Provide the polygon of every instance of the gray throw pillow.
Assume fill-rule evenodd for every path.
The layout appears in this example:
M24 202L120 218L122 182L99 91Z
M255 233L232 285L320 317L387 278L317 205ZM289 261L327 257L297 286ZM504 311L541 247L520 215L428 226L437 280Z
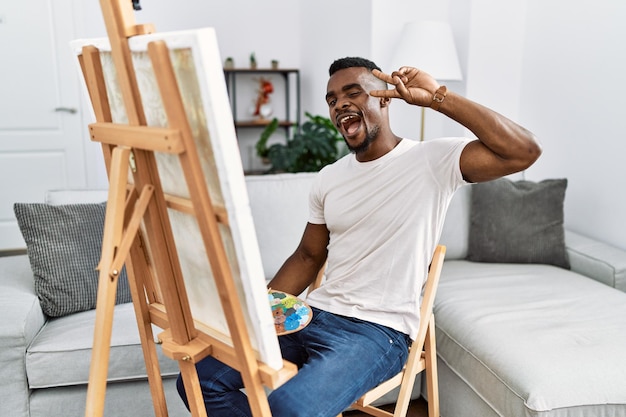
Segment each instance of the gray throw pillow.
M564 199L568 179L549 179L538 182L524 181L512 181L506 178L501 178L496 180L472 185L470 228L467 259L472 261L502 263L529 263L550 264L569 269L570 265L565 246L564 231Z
M27 252L35 280L35 289L44 313L53 318L95 308L99 273L96 268L100 260L106 204L85 204L51 205L39 203L15 203L14 210L17 220L27 246ZM118 280L116 304L130 302L131 298L125 267Z

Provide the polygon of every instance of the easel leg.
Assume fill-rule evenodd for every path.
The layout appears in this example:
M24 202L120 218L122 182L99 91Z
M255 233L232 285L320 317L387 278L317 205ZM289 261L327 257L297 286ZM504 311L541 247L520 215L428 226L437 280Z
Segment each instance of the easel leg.
M148 308L143 289L146 278L144 275L148 273L142 250L137 242L131 249L131 253L127 260L126 264L132 295L146 367L147 374L155 413L155 417L168 417L167 408L157 353L150 321L148 320L149 316Z
M109 359L112 323L116 294L117 280L111 280L106 270L101 270L99 276L99 284L95 323L94 339L90 369L90 374L87 395L86 410L85 417L99 417L103 415Z
M195 364L191 361L185 360L178 361L186 392L190 410L193 417L207 417L207 415Z
M126 182L130 149L118 147L114 149L111 164L109 193L104 228L98 288L93 346L87 395L85 417L102 417L104 410L104 403L105 399L111 336L117 286L117 271L111 271L110 266L113 261L117 246L120 242L123 226L125 204Z

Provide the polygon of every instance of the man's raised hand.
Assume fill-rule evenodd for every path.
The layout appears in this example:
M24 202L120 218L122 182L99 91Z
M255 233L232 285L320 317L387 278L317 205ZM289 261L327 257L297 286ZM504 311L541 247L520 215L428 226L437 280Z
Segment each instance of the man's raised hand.
M427 107L432 103L433 96L439 85L434 78L425 72L412 67L408 67L404 66L390 75L382 72L376 69L371 70L373 75L389 84L396 87L388 90L376 90L370 91L370 95L375 97L392 98L400 98L411 104Z

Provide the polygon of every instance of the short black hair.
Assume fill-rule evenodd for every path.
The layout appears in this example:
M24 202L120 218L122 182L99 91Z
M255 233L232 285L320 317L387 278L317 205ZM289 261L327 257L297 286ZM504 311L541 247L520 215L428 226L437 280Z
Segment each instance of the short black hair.
M336 72L343 69L355 67L363 67L368 69L371 71L374 69L381 71L383 70L370 60L364 58L358 57L346 57L335 60L331 65L329 69L329 75L332 76Z

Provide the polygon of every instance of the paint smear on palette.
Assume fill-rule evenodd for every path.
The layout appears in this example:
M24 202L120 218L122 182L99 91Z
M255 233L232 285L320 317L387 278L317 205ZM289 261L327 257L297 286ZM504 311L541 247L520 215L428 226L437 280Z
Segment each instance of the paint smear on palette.
M279 336L295 332L304 328L312 320L312 310L304 301L292 295L274 290L268 290L268 298L273 314L276 331Z

